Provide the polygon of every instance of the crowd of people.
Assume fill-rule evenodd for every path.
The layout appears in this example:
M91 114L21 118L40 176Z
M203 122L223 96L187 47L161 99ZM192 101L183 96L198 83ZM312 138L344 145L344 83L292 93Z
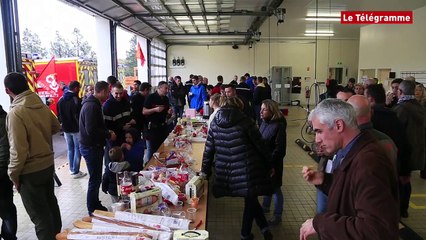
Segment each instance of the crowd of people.
M86 200L89 216L96 210L108 210L99 199L99 189L110 194L113 202L118 200L114 179L116 173L123 170L140 171L165 139L178 118L184 117L183 111L186 103L202 115L204 101L211 100L215 113L210 119L220 115L220 109L225 109L226 101L237 102L244 111L243 118L255 119L254 110L255 106L260 107L265 94L259 94L248 86L239 84L222 85L223 77L218 75L218 84L214 87L208 84L208 79L201 76L191 75L190 80L183 85L180 76L173 77L168 82L160 81L153 94L149 83L134 82L131 92L127 92L114 76L107 77L107 81L99 81L94 85L85 86L83 97L80 98L81 86L79 82L73 81L63 86L64 92L57 105L57 119L36 94L29 89L25 76L19 73L10 73L5 78L4 82L6 90L13 100L9 114L0 108L1 129L0 156L1 210L2 226L1 237L5 239L16 239L17 223L16 208L13 202L13 185L20 193L26 210L35 225L37 237L41 239L54 239L55 234L62 230L60 212L53 189L54 161L53 157L52 136L62 129L67 146L67 154L70 176L75 179L83 178L88 174L80 170L81 156L85 160L89 176ZM267 112L278 107L270 102L263 112L264 119L272 118ZM264 165L265 171L269 169L269 158L256 158L257 164ZM253 104L253 97L247 98L241 95L237 96L237 91L242 91L246 96L256 96L256 105ZM274 139L268 126L267 130L270 145L273 146ZM264 206L269 208L270 200L265 198ZM259 78L261 87L266 89L266 85L261 84L263 79ZM278 206L277 211L279 218L282 211ZM252 203L255 195L251 194L249 199ZM283 196L278 190L274 196ZM284 151L277 151L283 156ZM282 116L281 121L286 121Z
M318 169L304 167L302 172L305 179L317 187L317 215L303 223L300 230L300 239L305 239L317 233L321 239L399 239L398 222L400 218L407 218L411 189L411 172L420 169L420 177L426 179L425 153L426 135L426 111L424 86L411 77L406 79L394 79L391 83L391 90L387 93L377 79L368 79L362 84L355 84L355 79L350 79L347 86L340 86L333 82L327 89L322 101L309 115L309 120L315 133L316 153L320 159Z
M215 86L209 85L206 77L192 74L184 84L180 76L171 77L166 81L159 82L154 91L149 83L134 82L131 91L127 92L114 76L86 87L81 99L81 84L76 81L70 82L58 104L58 119L28 86L24 74L10 73L4 79L5 90L13 100L8 114L0 107L0 210L2 221L1 238L16 239L16 208L13 202L13 186L20 192L25 208L35 225L38 239L52 239L62 229L60 212L53 188L54 163L53 158L52 136L62 128L67 145L70 176L75 179L85 177L87 173L80 170L81 155L85 159L88 171L87 210L90 215L96 210L108 210L99 199L99 189L110 194L113 202L119 201L114 175L121 171L141 171L167 137L179 118L184 118L185 105L203 116L205 101L215 110L209 115L207 136L200 175L212 180L212 192L215 197L240 197L244 199L244 210L242 218L241 239L253 239L252 226L254 220L266 240L273 238L270 226L282 222L284 196L281 190L287 137L286 132L287 122L277 103L271 99L271 90L267 78L251 76L247 73L225 85L223 77L219 75ZM318 169L303 167L303 178L317 187L317 215L303 223L300 232L300 240L317 233L321 239L398 239L398 218L408 216L408 205L411 193L411 171L421 170L420 176L426 179L425 157L426 131L426 115L424 87L412 79L396 79L391 82L391 89L388 93L375 79L368 79L361 85L351 78L346 86L341 86L331 79L321 102L308 116L315 133L316 153L321 159ZM273 219L266 219L265 214L273 211Z

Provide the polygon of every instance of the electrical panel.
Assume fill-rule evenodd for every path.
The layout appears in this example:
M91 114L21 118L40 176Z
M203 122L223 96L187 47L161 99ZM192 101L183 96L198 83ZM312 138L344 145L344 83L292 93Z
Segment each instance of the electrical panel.
M273 66L271 70L271 84L270 82L272 92L271 93L272 95L272 99L277 102L281 105L290 105L291 101L291 91L292 71L292 67L284 66Z

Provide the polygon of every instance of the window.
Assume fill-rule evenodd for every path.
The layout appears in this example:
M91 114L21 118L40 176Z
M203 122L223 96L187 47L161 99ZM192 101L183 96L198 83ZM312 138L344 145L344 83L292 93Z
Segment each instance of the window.
M151 83L153 86L157 86L159 81L167 81L166 68L166 44L160 40L158 39L154 39L151 41L150 48L150 53L151 51L150 60Z

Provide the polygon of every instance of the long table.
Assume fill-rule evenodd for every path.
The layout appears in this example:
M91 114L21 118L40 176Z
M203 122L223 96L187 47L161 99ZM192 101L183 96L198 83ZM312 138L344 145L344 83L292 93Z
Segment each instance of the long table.
M204 181L204 192L202 196L199 200L195 221L190 224L190 229L197 227L197 229L206 230L207 210L208 188L208 181ZM196 172L201 172L202 159L204 150L205 142L192 142L192 151L190 155L194 161L190 167ZM170 145L166 146L163 143L156 152L167 152L179 150ZM147 169L151 166L159 166L158 161L153 158L151 158L146 167ZM183 207L184 211L191 206L186 201Z
M199 202L195 219L190 225L190 229L196 228L202 230L206 229L207 210L208 188L208 182L204 180L204 192L202 196L199 200ZM191 167L195 172L201 172L202 159L205 143L203 142L192 142L192 151L190 155L194 161ZM171 151L176 150L173 146L164 146L164 142L160 147L157 152L167 152ZM65 229L61 233L56 236L56 240L67 240L66 234L67 236ZM151 166L157 166L160 164L153 158L151 158L146 167L147 169ZM191 206L185 201L183 208L184 212Z

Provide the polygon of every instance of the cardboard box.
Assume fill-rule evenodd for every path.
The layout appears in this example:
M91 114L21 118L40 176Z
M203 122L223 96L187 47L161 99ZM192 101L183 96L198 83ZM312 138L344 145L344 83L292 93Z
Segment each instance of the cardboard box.
M204 181L202 177L198 176L195 176L186 184L185 189L186 197L189 204L193 197L196 197L201 198L202 195L204 190Z
M195 118L196 114L196 109L190 108L188 109L186 109L185 112L186 117L193 118Z
M162 193L160 188L159 187L155 187L151 190L150 190L143 192L136 192L138 193L133 192L130 194L130 198L131 212L134 213L144 213L148 214L151 213L151 208L154 207L158 206L162 201Z

